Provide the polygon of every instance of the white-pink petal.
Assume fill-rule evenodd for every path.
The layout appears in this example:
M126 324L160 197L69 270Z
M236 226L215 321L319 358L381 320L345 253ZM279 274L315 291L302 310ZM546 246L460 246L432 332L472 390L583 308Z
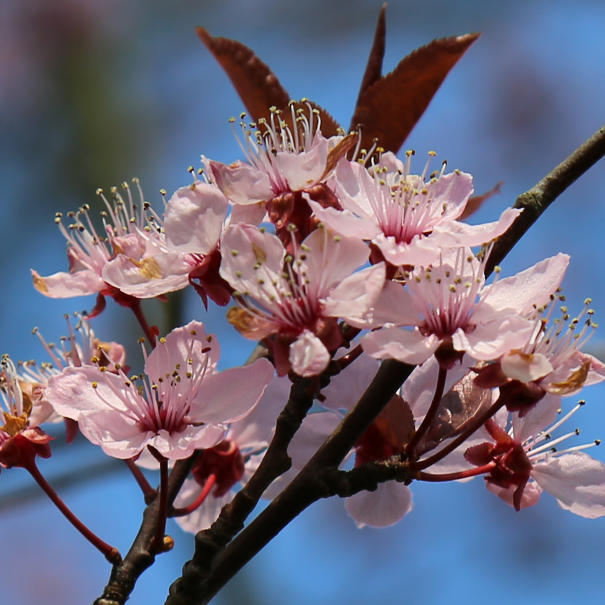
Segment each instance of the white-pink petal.
M348 513L354 520L358 528L367 525L373 527L385 527L393 525L402 519L413 507L411 490L403 484L392 481L380 483L374 492L362 491L346 499L345 506Z
M202 422L208 424L215 424L233 422L242 418L258 403L274 374L274 368L268 360L260 359L247 366L233 368L205 377L191 403L190 417L192 422Z
M484 289L482 299L489 303L495 309L513 308L520 314L527 313L535 307L539 307L545 304L550 300L550 296L560 285L570 260L569 254L560 253L552 257L548 258L513 276L501 279Z
M104 281L97 272L90 270L80 270L73 273L59 272L43 278L36 270L31 270L34 286L37 290L46 296L53 298L65 298L77 296L82 296L97 293L104 289L106 285Z
M318 375L327 367L331 357L325 346L318 337L308 330L304 330L299 336L294 343L291 344L289 350L289 361L294 372L300 376L307 377Z
M605 464L593 458L582 452L573 452L552 458L547 461L535 465L531 475L541 487L555 497L562 508L580 516L592 519L605 516Z
M207 183L197 182L193 185L179 188L171 197L166 208L164 226L167 243L180 252L208 254L217 246L228 210L228 202L222 192L216 187Z
M372 332L364 337L361 342L364 351L371 356L380 359L390 358L399 360L404 363L420 364L427 360L439 346L441 340L435 335L424 336L416 329L408 330L392 327Z

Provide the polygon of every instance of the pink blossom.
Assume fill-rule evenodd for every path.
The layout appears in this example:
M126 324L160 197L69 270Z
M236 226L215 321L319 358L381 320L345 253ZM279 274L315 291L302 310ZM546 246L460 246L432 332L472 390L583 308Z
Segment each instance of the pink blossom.
M21 381L14 364L8 355L2 355L0 367L0 466L7 468L15 466L29 468L34 464L34 460L37 455L47 458L51 455L49 444L52 438L42 431L35 420L37 403L31 399L21 387Z
M308 201L315 215L337 233L370 241L377 247L388 262L396 266L407 265L425 265L438 261L442 249L475 246L489 241L506 231L520 211L515 209L507 209L497 222L473 226L457 221L473 192L472 175L458 171L427 177L429 162L421 175L410 174L410 154L405 166L389 154L384 154L385 161L367 168L357 162L341 160L337 166L332 186L343 210Z
M291 102L288 110L283 116L280 110L272 109L270 120L261 119L255 124L246 125L242 120L243 141L238 141L247 161L228 165L204 159L209 177L234 205L231 217L231 224L242 222L256 225L267 216L276 227L276 233L289 246L291 235L284 231L292 224L297 226L296 236L299 242L314 229L317 221L313 219L306 199L310 198L326 205L336 205L338 201L326 183L340 158L348 152L357 139L357 135L325 137L321 133L320 114L308 101Z
M33 360L19 362L21 387L24 393L36 404L33 408L31 418L36 426L45 422L57 422L62 420L45 397L45 390L51 377L59 374L67 367L79 367L85 365L103 365L110 371L116 371L116 367L127 369L124 365L126 360L126 354L123 346L115 342L101 342L95 335L87 320L78 314L74 314L77 319L76 326L72 327L69 316L65 316L69 335L60 339L59 345L48 343L36 328L32 331L38 338L51 360L38 364Z
M278 372L281 376L291 368L301 376L315 375L325 369L331 354L342 344L342 336L336 318L360 321L376 300L384 282L384 263L354 272L368 260L369 250L361 241L332 235L327 230L317 229L307 237L292 255L288 254L277 236L262 231L250 225L239 225L228 227L223 238L223 248L230 252L223 257L220 274L236 291L234 294L241 306L230 310L228 320L247 338L264 339L271 348Z
M374 311L373 326L392 325L366 335L362 341L364 351L377 358L394 358L403 362L417 364L422 363L438 350L444 367L451 367L457 355L465 352L476 360L493 360L526 343L533 329L533 323L524 317L532 307L544 304L560 283L569 260L567 255L561 254L547 259L516 275L485 286L484 267L468 249L459 249L456 253L448 254L441 263L426 267L418 267L405 275L405 284L388 281Z
M111 203L101 190L97 190L105 206L105 211L101 213L104 233L96 229L89 215L90 206L86 205L67 215L73 222L67 226L63 225L61 213L57 213L56 222L67 241L67 253L69 261L69 272L59 272L44 278L32 270L34 286L44 295L54 298L62 298L95 294L113 297L122 304L130 304L129 297L142 298L180 289L188 284L187 273L190 268L185 261L185 255L167 249L161 226L161 220L144 200L138 181L134 178L139 198L136 202L127 183L123 183L122 188L128 193L125 200L116 188L112 188L113 199ZM152 291L147 285L154 281L156 285ZM102 309L102 302L98 302L97 313Z
M310 106L307 112L293 102L290 104L291 114L290 118L296 127L289 126L277 110L272 111L270 123L263 119L259 120L258 125L246 125L242 120L241 125L244 137L240 145L245 155L247 163L238 162L229 165L207 160L207 165L214 180L223 193L236 205L248 205L267 201L283 193L308 189L319 182L326 172L330 143L321 133L319 113Z
M525 345L509 352L502 357L500 365L504 375L511 379L523 382L534 382L547 392L556 395L570 395L579 392L583 387L600 382L605 379L605 365L595 357L580 351L592 335L596 326L592 319L593 311L589 307L591 300L586 298L584 311L574 319L570 317L566 306L561 307L561 317L549 322L557 300L565 301L564 297L553 295L549 305L536 311L532 316L535 322L534 331Z
M119 458L132 458L151 445L164 457L175 460L188 457L195 449L211 448L223 439L228 424L245 416L259 400L273 374L273 368L267 360L262 359L249 366L216 372L219 353L218 341L211 335L206 335L203 323L193 321L174 330L145 358L145 375L128 377L121 371L115 374L92 366L65 369L59 376L51 378L46 395L58 413L78 421L81 432L93 443L101 446L106 454Z
M140 298L149 298L186 287L190 283L194 286L206 304L208 295L219 304L225 305L230 299L230 290L217 274L220 261L219 243L228 211L228 201L217 187L197 180L191 185L179 188L171 197L166 206L163 224L157 218L158 233L147 239L145 246L130 252L124 250L108 263L102 274L109 283L127 294Z
M600 442L570 447L557 452L557 446L579 433L577 429L554 439L553 432L563 425L581 406L583 401L551 426L554 407L550 406L537 405L522 419L518 418L509 431L505 431L505 425L492 420L486 422L486 427L495 443L487 442L469 448L465 454L466 460L478 466L487 465L486 487L517 510L537 503L543 489L554 496L561 507L583 517L594 518L605 516L605 465L581 451ZM526 423L531 425L531 431L526 431Z

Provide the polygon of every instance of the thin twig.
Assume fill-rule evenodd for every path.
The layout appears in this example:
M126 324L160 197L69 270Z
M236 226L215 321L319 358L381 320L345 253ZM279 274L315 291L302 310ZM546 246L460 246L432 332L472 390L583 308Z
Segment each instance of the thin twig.
M109 581L104 590L102 596L95 600L94 605L123 605L127 600L139 576L154 562L155 554L150 548L153 544L157 529L161 505L160 498L156 498L144 511L142 524L136 537L129 551L123 561L113 567ZM176 496L189 472L195 457L177 462L170 473L168 481L168 502L172 502Z
M292 481L251 524L243 530L217 555L215 550L205 553L210 556L200 560L196 568L185 566L183 576L172 585L166 605L196 605L207 603L230 578L294 518L314 501L332 494L327 483L322 479L322 472L326 469L336 469L370 424L387 404L414 368L393 360L387 360L381 364L376 376L358 402L337 428Z

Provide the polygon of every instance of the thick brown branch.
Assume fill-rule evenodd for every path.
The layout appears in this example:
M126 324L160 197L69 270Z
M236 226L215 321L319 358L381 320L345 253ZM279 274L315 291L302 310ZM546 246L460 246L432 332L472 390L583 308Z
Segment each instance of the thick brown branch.
M511 226L508 231L497 239L486 265L486 275L490 274L531 226L557 197L600 159L605 156L605 126L603 126L532 188L519 196L513 207L524 209Z
M243 527L245 521L258 502L262 494L274 479L288 470L292 464L287 452L288 445L301 424L312 404L317 384L315 380L296 378L292 385L288 402L276 421L275 435L259 467L247 483L235 496L231 503L224 507L215 523L209 529L198 532L196 539L195 551L191 561L184 566L182 578L176 581L171 589L175 596L168 598L178 604L183 597L185 603L196 594L200 581L208 575L212 561L216 555Z
M289 485L251 524L242 531L218 555L215 551L207 554L215 555L214 561L207 557L197 569L185 568L183 577L173 584L166 605L196 605L208 602L229 579L293 519L314 501L335 494L322 476L322 470L336 469L366 429L390 400L414 367L392 360L383 362L376 376L357 404Z

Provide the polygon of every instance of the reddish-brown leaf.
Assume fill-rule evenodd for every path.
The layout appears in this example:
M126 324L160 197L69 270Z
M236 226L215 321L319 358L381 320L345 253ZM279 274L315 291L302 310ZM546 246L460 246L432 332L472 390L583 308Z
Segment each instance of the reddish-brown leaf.
M363 92L356 108L351 125L351 130L361 125L362 141L362 148L370 148L374 139L378 139L378 144L386 150L397 152L427 107L433 96L451 69L480 34L468 34L461 36L438 39L414 51L400 62L393 72L381 78Z
M355 107L359 105L363 94L368 88L382 77L382 65L385 51L386 31L386 3L382 5L378 18L372 46L361 85L357 101Z
M265 63L260 60L251 49L237 41L225 38L211 36L204 28L198 27L196 31L201 40L210 51L226 73L244 104L252 120L257 121L262 117L269 120L270 114L269 108L273 107L282 110L286 119L289 114L287 110L290 97L277 78ZM331 136L339 131L338 125L329 113L315 103L309 103L321 113L321 130L324 136Z
M287 106L289 99L288 93L281 85L278 79L271 71L249 48L237 41L225 38L211 36L203 27L196 28L197 34L227 74L253 120L257 120L262 117L269 118L269 107L274 106L281 109Z
M503 183L499 182L491 189L483 194L471 197L468 201L462 214L458 218L458 220L462 220L467 218L473 214L482 206L485 201L494 195L500 193L501 187Z

